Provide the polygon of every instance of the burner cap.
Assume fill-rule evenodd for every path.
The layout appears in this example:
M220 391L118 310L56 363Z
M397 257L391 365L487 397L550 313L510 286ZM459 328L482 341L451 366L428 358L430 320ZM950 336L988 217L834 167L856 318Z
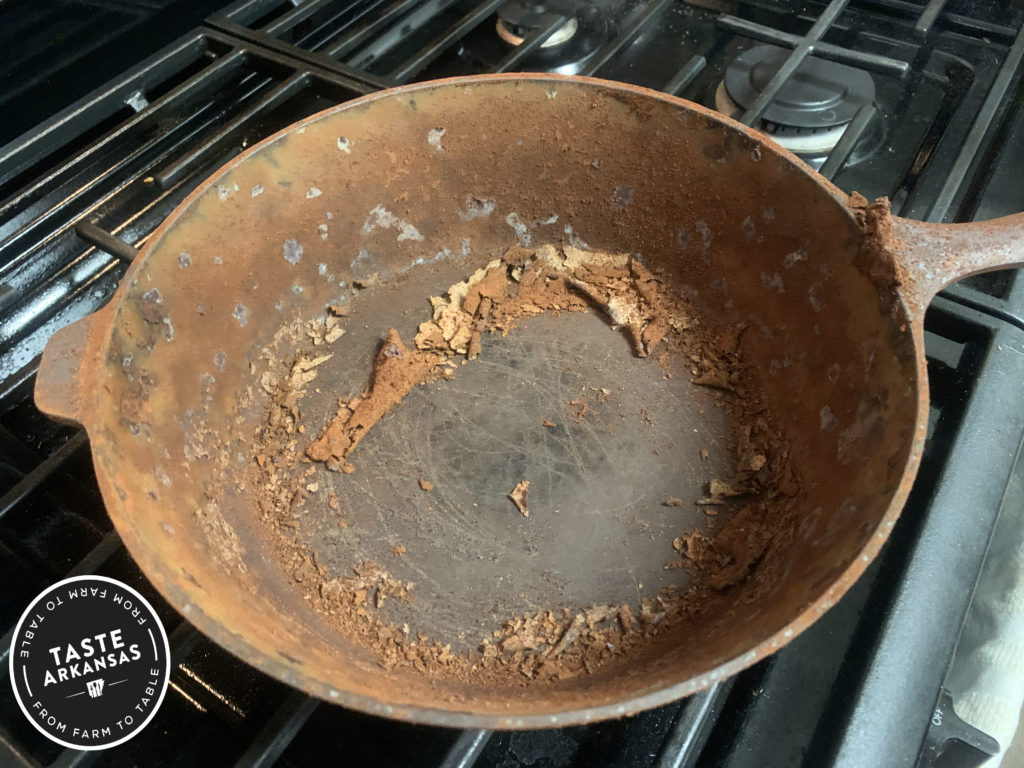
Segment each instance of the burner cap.
M847 124L860 107L873 102L875 94L874 82L869 74L856 68L808 56L800 65L764 113L762 130L780 135L797 129L804 134L807 130L824 131ZM749 108L789 56L791 51L773 46L757 46L740 53L727 68L724 81L726 95L742 112Z
M498 36L508 44L518 46L532 33L546 26L557 12L568 19L541 45L542 49L558 46L570 40L577 32L579 24L571 9L551 8L548 2L526 2L526 0L513 0L502 5L497 11L498 19L496 26Z
M762 120L758 128L773 137L776 142L798 155L810 155L814 156L826 154L836 145L846 129L848 123L818 129L785 127ZM714 109L734 119L740 119L745 111L730 98L724 81L719 83L714 98Z

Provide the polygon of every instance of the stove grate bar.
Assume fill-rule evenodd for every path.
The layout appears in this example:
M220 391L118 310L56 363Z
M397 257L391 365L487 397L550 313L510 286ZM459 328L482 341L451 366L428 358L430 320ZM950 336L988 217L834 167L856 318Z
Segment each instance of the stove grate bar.
M556 14L547 25L539 29L526 38L520 45L516 46L489 71L493 73L499 73L506 72L514 68L527 57L543 45L551 35L561 27L566 20L564 15Z
M943 17L943 28L948 31L984 39L987 42L1012 42L1017 30L1010 26L1002 25L960 14L946 13ZM907 0L859 0L858 7L865 9L877 9L893 12L909 19L916 19L919 24L922 11L920 3L907 2Z
M390 72L388 78L396 84L404 83L419 73L453 44L477 27L507 0L486 0L464 16L444 33L426 45L405 62Z
M269 13L283 4L282 0L240 0L218 12L217 16L242 24L251 24ZM275 20L286 20L302 7L300 6L286 12ZM314 4L320 4L319 0Z
M236 764L240 768L268 768L274 764L299 732L319 705L320 701L300 691L296 690L291 692L255 738Z
M65 110L36 130L29 131L0 148L0 185L21 174L34 162L61 148L71 139L88 130L119 111L130 94L140 90L145 91L173 73L187 66L205 52L205 42L199 34L184 38L162 50L129 76L101 89ZM129 128L143 119L144 109L120 126L119 132ZM229 68L236 63L226 58L210 66L216 68ZM85 150L81 156L89 156L89 150ZM172 94L167 94L163 100L169 100Z
M125 263L131 263L137 256L139 252L136 248L92 223L83 221L78 223L75 228L76 233L80 238Z
M914 27L914 33L922 38L928 34L947 2L947 0L929 0Z
M283 41L264 32L253 30L217 16L212 16L206 23L253 51L272 53L283 61L290 61L292 69L299 63L343 76L349 81L361 83L360 91L364 93L385 88L390 84L386 80L348 64L337 61L320 51L309 51Z
M819 172L825 178L832 180L848 159L858 141L874 117L877 111L873 104L865 104L860 107L834 148L830 152Z
M904 76L910 69L909 63L890 57L846 48L826 42L814 41L812 54L819 58L855 66L865 70L898 77ZM766 43L795 48L805 39L797 35L788 33L745 19L730 15L720 15L717 20L717 25L726 30Z
M96 573L111 557L120 551L123 546L123 542L117 532L112 530L106 534L94 548L88 553L67 573L66 577L71 577Z
M665 85L662 89L665 92L674 95L679 95L703 70L707 66L707 61L704 56L697 54L692 57Z
M342 30L324 43L323 50L328 56L339 59L352 52L362 44L384 30L389 29L393 22L402 16L408 11L421 2L421 0L400 0L391 6L372 22L350 31Z
M162 189L169 189L206 160L209 155L219 148L247 123L261 113L269 111L287 101L308 85L309 77L308 73L300 72L289 77L283 82L273 88L221 127L209 133L199 145L153 175Z
M191 623L183 619L168 636L168 643L170 647L170 658L172 669L175 668L187 658L203 638L201 634Z
M1008 106L1006 95L1012 83L1018 74L1024 61L1024 25L1022 25L1010 50L999 71L951 168L942 187L929 208L924 220L935 222L946 220L982 147L986 135L998 117Z
M126 134L141 127L157 112L174 109L201 89L216 89L245 66L244 50L236 49L215 60L211 64L118 125L116 129L18 191L17 196L2 203L5 208L19 199L33 194L49 185L75 165L82 165L105 147ZM124 89L119 88L92 95L55 118L40 131L20 137L0 150L0 167L4 162L4 157L26 155L30 157L29 163L44 158L92 128L114 111L107 102L114 101L116 106L120 104L117 94ZM162 55L122 81L130 87L135 86L142 90L179 70L173 63L185 67L209 51L201 37L188 47L194 55L183 60ZM121 158L106 171L111 174L118 173L135 159L137 153L133 152ZM20 164L0 178L0 183L4 183L25 168ZM71 204L75 197L70 196L61 205Z
M333 38L305 49L299 44L285 42L269 34L271 24L264 30L256 30L243 25L257 17L252 8L263 10L271 6L256 1L242 3L208 19L207 23L227 34L323 68L360 79L372 88L382 89L410 81L453 45L485 21L502 3L498 0L486 0L471 10L448 30L397 66L386 76L378 76L366 71L366 67L386 54L407 36L407 29L396 29L400 20L408 27L410 15L429 12L427 19L418 20L418 26L452 5L455 0L399 0L371 22L350 30L351 22ZM609 63L672 4L673 0L649 0L631 13L616 38L606 44L579 74L592 75ZM494 73L512 71L541 46L564 22L564 16L551 19L549 24L531 35L490 70ZM684 78L676 86L680 91L704 67L694 58L677 77ZM375 35L378 43L374 49L361 51L343 64L335 61L356 50ZM889 63L885 58L847 52L846 56L862 56L882 67L906 67L902 62ZM273 32L279 33L290 28L287 14L274 22ZM698 68L691 74L690 65Z
M35 760L18 747L17 743L9 734L5 728L0 727L0 765L7 766L10 768L42 768L41 764Z
M470 768L476 763L489 741L494 732L487 730L467 730L462 731L448 751L438 768Z
M276 51L264 49L213 30L203 29L141 65L138 70L108 89L92 94L53 119L41 130L23 135L0 149L1 184L23 171L34 159L43 158L115 112L122 103L123 93L145 90L211 52L211 44L228 48L221 57L132 116L107 135L17 193L17 197L3 202L4 209L17 199L32 194L75 165L79 165L126 133L139 127L158 113L173 109L202 89L214 88L242 68L258 69L260 64L267 64L291 73L308 71L305 64L286 57ZM320 81L341 87L357 95L371 92L374 87L335 72L316 70L315 77ZM113 173L134 158L134 153L108 172Z
M639 34L660 17L663 12L672 4L672 0L654 0L645 6L635 10L624 24L622 30L617 37L600 49L591 61L581 70L580 75L592 76L613 59L620 51L628 46Z
M662 745L653 768L681 768L695 762L726 699L732 684L731 680L717 683L708 689L697 693L684 700Z
M56 760L47 766L47 768L85 768L95 763L102 754L102 751L89 751L77 750L68 748L64 750Z
M409 28L420 28L453 4L456 0L435 0L425 3L420 0L399 0L372 21L353 29L352 24L365 17L370 9L361 9L356 17L343 23L341 29L323 41L312 42L305 48L302 42L290 43L273 36L288 30L291 26L285 23L270 30L256 30L239 23L240 14L232 9L208 18L207 23L225 33L300 61L362 81L373 89L383 89L396 84L391 78L378 76L366 70L367 64L380 58L408 36ZM338 61L371 39L377 46L371 51L363 51L344 63ZM452 37L445 49L489 15L489 11L459 34L446 33L443 37ZM443 49L434 53L430 60L442 53ZM491 10L501 4L494 2Z
M41 485L49 480L64 467L65 463L75 456L81 449L87 445L88 439L83 429L76 433L63 445L29 472L16 484L0 498L0 520Z
M347 65L368 73L370 65L381 60L398 46L406 41L414 31L422 28L439 17L444 12L456 4L458 0L428 0L403 18L400 25L397 23L382 31L373 41L346 60Z
M43 459L36 449L32 448L6 426L0 423L0 455L8 466L22 475L38 464Z
M334 0L305 0L293 6L293 9L262 27L260 31L273 35L290 29L314 15L321 10L331 5ZM355 0L345 7L340 13L344 13L360 5L359 0ZM362 3L369 7L364 9L364 13L372 10L373 3Z
M337 0L307 0L293 5L292 9L269 21L261 27L257 27L256 23L270 12L282 5L281 0L241 0L208 18L207 23L237 25L248 30L257 31L269 36L280 37L290 32L301 23L311 19L318 13L329 8ZM349 27L377 10L387 0L376 0L366 1L354 0L340 9L331 11L332 15L329 21L318 21L320 25L330 23L347 14L355 14L333 35L346 34ZM408 6L421 0L405 0L398 4ZM363 39L374 33L370 30ZM380 23L379 15L375 23Z

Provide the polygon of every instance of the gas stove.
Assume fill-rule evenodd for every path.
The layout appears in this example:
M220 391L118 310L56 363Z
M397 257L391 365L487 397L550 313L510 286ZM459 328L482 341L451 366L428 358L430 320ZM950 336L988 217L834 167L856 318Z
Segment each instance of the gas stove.
M36 592L69 574L102 573L134 585L155 606L171 633L172 684L158 717L137 738L104 753L78 753L45 741L21 715L6 684L0 691L0 762L20 765L175 764L318 765L342 755L355 765L492 766L914 766L975 764L994 744L949 713L958 692L943 685L1000 510L1021 507L1018 452L1024 430L1024 285L1012 271L965 280L940 294L928 311L926 337L932 403L926 452L913 492L883 554L838 605L777 655L684 701L622 721L540 732L448 731L377 719L318 702L251 669L198 634L141 577L111 527L98 492L83 432L42 417L30 395L40 352L52 332L106 304L138 247L197 184L251 143L333 104L395 84L479 72L550 71L617 79L661 90L719 109L770 134L846 191L892 198L895 213L933 221L971 220L1024 210L1023 6L960 0L870 0L794 3L640 0L617 2L242 0L222 9L54 116L45 111L51 101L19 96L19 125L35 125L0 148L0 573L8 586L0 603L0 653L6 658L15 621ZM78 46L86 55L50 61L49 83L59 83L91 56L111 58L123 37ZM7 71L27 71L28 53ZM140 12L162 4L122 3Z

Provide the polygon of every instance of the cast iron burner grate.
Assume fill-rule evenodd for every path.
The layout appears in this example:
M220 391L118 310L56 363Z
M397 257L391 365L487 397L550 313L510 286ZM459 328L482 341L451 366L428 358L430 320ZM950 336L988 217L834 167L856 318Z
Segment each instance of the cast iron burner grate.
M862 108L873 107L875 91L874 82L868 73L850 66L808 57L798 67L764 112L756 127L773 137L778 143L798 155L812 157L826 155L834 148ZM741 52L728 66L724 77L715 92L714 104L717 111L738 119L753 105L791 55L785 50L772 46L757 46Z
M929 725L973 587L963 574L978 574L1000 506L1023 503L1008 490L1023 429L1019 382L1024 378L1024 303L1015 274L956 286L934 301L925 324L933 409L926 452L910 501L881 557L836 607L780 653L692 698L627 720L559 730L524 733L457 732L390 722L322 704L249 668L206 640L161 600L138 572L110 525L97 490L84 433L45 419L32 405L31 390L40 351L51 332L105 304L137 247L196 184L246 145L327 106L391 84L452 74L558 68L541 57L571 44L543 46L572 17L567 4L550 3L550 16L512 48L494 33L502 2L286 0L240 0L191 33L0 151L0 572L7 587L0 605L0 657L8 654L10 631L25 604L41 588L67 575L100 572L135 585L157 608L170 631L174 673L161 714L139 737L107 753L68 752L45 740L22 718L6 685L0 693L0 762L13 765L162 764L320 765L342 754L356 765L461 766L628 766L913 765L924 744L941 744L951 733ZM729 61L761 42L792 51L740 118L756 124L809 55L870 71L876 96L859 107L820 170L844 189L896 196L903 214L936 220L998 215L1022 208L1019 174L1024 120L1019 98L1024 39L1021 14L988 4L933 0L925 6L897 0L790 7L742 2L729 14L664 0L591 4L608 32L579 72L633 82L709 103ZM873 143L863 144L872 125L894 126Z

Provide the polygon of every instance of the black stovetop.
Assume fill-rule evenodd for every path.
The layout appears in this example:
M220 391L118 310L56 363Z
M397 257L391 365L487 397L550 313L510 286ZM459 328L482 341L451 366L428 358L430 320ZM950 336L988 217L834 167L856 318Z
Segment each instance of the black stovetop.
M1009 271L958 283L934 301L925 323L933 412L926 454L910 499L882 555L837 606L777 655L689 700L620 721L560 730L520 733L457 732L385 721L314 701L255 671L203 638L161 601L135 568L105 515L82 432L47 420L33 407L31 389L39 354L53 331L105 304L137 248L187 193L243 147L311 113L391 84L457 74L558 68L646 85L710 105L729 60L764 41L792 47L831 18L817 53L870 71L876 94L832 156L808 159L845 190L892 197L897 213L932 220L968 220L1024 210L1024 95L1021 84L1024 5L933 0L926 5L898 0L819 3L672 2L665 0L589 3L569 55L509 50L493 31L502 1L243 0L212 16L62 112L48 116L57 93L72 93L83 63L100 56L107 67L162 34L181 34L166 22L172 0L100 3L111 17L137 19L118 35L100 24L63 28L60 35L104 35L54 46L45 73L10 97L27 132L0 148L0 579L0 632L9 632L28 601L42 588L70 574L97 572L127 581L157 605L170 632L175 668L161 712L137 738L105 753L76 753L46 742L21 715L7 686L0 687L0 764L243 764L310 766L341 759L355 765L492 766L914 766L925 740L942 740L950 727L930 724L996 517L1003 505L1021 503L1006 494L1024 427L1024 285ZM37 49L11 46L0 80L5 87L41 67ZM46 40L35 26L7 24L0 33ZM92 4L63 0L75 13Z

